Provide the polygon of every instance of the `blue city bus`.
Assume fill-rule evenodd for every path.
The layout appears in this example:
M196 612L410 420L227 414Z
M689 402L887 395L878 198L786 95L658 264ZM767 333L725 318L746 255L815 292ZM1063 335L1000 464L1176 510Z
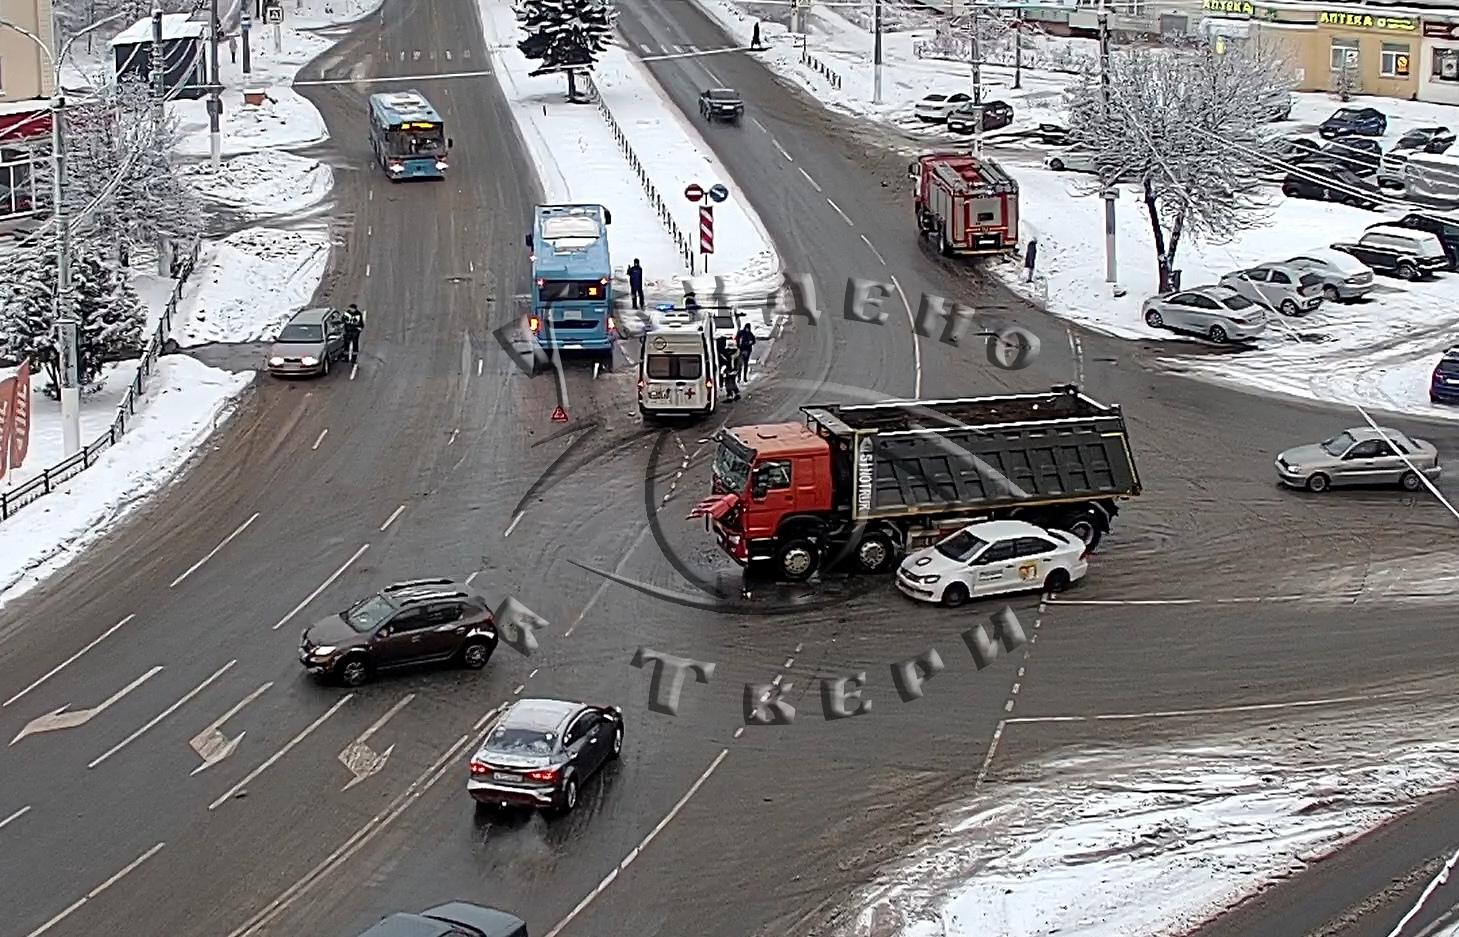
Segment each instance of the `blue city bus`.
M601 205L570 204L536 206L533 233L526 237L527 246L532 250L532 277L530 329L544 348L606 352L611 354L616 331L613 310L613 274L606 228L611 222L611 213Z
M413 178L443 178L448 167L447 156L451 141L444 136L444 124L439 114L418 91L378 93L370 95L370 141L376 160L392 181Z

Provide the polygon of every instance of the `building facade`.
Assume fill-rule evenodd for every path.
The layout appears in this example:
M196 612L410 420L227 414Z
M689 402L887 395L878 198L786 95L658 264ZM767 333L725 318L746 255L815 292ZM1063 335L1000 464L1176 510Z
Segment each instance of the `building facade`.
M51 0L0 0L0 19L24 31L0 25L0 221L30 216L43 210L42 199L36 189L36 164L50 158L50 100L55 93L54 74L51 57L56 49Z
M1418 100L1459 105L1459 10L1454 16L1443 19L1424 17L1418 64L1419 81Z

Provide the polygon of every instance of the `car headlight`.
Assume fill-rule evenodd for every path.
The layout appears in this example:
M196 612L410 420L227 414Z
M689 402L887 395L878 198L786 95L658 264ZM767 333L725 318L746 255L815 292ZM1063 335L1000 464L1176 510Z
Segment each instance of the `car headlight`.
M305 366L314 366L319 364L319 359L313 356L307 356L302 358L301 363Z
M314 656L327 656L332 654L338 649L337 646L320 646L312 649L310 653Z
M942 577L939 575L931 575L922 577L922 582L928 584L939 582Z
M272 366L282 366L284 363L284 358L279 356L274 356L269 359L269 364Z

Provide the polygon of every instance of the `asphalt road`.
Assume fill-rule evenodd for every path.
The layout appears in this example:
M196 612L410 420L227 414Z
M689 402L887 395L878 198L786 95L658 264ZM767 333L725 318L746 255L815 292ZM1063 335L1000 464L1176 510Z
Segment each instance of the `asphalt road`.
M569 436L553 436L554 381L522 376L489 334L513 317L528 274L521 237L538 193L507 108L490 76L422 83L457 141L448 182L392 187L370 164L362 130L366 84L310 90L330 125L344 239L319 298L371 310L359 373L303 385L263 381L189 474L55 580L0 615L0 742L64 705L85 722L22 736L0 754L0 828L12 874L0 878L0 898L18 935L112 932L188 935L355 934L387 912L459 897L512 909L542 934L665 933L818 933L848 892L925 831L937 808L1063 739L1017 724L985 766L991 738L1010 714L1140 712L1331 696L1452 672L1456 654L1435 627L1451 601L1411 572L1448 544L1454 521L1428 498L1373 491L1319 500L1274 490L1270 461L1277 450L1356 422L1353 414L1197 384L1154 366L1155 344L1118 342L1068 328L964 268L927 255L914 240L900 160L735 53L657 62L653 70L688 116L707 81L740 88L756 120L704 132L774 237L788 271L810 273L829 299L852 277L893 277L907 298L881 327L824 316L816 327L798 322L775 347L770 376L728 414L736 422L784 416L812 398L983 393L1077 380L1098 398L1125 404L1147 493L1121 515L1090 583L1053 605L1014 604L1038 651L978 672L960 649L967 618L909 606L885 588L768 589L748 599L760 609L817 593L845 600L788 614L676 606L584 573L572 560L683 589L665 552L714 580L727 566L682 511L706 486L702 429L660 435L638 425L629 374L568 370ZM351 693L305 680L293 656L300 627L396 578L466 575L493 596L515 595L553 622L531 659L503 648L485 673L412 673ZM487 715L517 695L557 695L624 704L629 722L626 753L570 819L476 818L463 790L465 759ZM482 69L488 60L471 3L390 0L310 69L324 78L383 77ZM1044 353L1021 373L990 368L981 349L914 337L908 321L922 292L957 298L1042 336ZM625 40L719 47L724 37L688 3L651 2L621 10ZM648 674L628 663L641 645L718 664L709 685L689 685L677 717L647 712ZM816 678L864 672L875 708L863 718L822 720ZM778 681L802 715L791 726L743 728L743 685ZM947 664L920 700L898 701L887 668L935 646ZM340 755L360 743L389 756L380 772L356 782ZM190 743L216 730L238 747L208 768ZM1398 422L1455 452L1459 432ZM1103 736L1142 732L1138 723L1092 725ZM1213 713L1191 728L1206 731L1235 716ZM1085 605L1134 599L1195 604ZM658 537L647 523L667 495ZM567 450L566 468L536 481Z

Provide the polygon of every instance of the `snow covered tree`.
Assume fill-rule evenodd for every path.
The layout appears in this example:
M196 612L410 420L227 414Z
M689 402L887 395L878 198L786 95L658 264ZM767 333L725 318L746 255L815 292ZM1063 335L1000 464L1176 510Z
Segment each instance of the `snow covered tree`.
M142 303L124 274L108 264L98 251L82 246L73 251L71 265L73 309L78 322L78 369L83 388L95 384L104 363L135 357L143 348L142 333L146 316ZM22 250L0 259L0 282L5 283L0 298L0 355L11 362L27 358L44 368L50 382L46 393L54 395L60 384L58 349L55 342L57 259L53 250Z
M1184 236L1220 242L1260 222L1269 209L1262 182L1267 121L1274 102L1290 92L1294 74L1279 48L1253 41L1239 45L1227 43L1221 53L1208 43L1188 52L1138 48L1111 54L1109 99L1106 105L1099 74L1087 68L1066 91L1071 139L1092 151L1101 180L1090 191L1121 181L1138 185L1153 234L1161 293L1170 290L1177 252Z
M515 13L526 37L517 46L526 58L542 63L530 74L535 76L559 72L567 73L569 99L578 98L575 80L576 71L589 71L611 41L616 12L607 0L519 0Z

